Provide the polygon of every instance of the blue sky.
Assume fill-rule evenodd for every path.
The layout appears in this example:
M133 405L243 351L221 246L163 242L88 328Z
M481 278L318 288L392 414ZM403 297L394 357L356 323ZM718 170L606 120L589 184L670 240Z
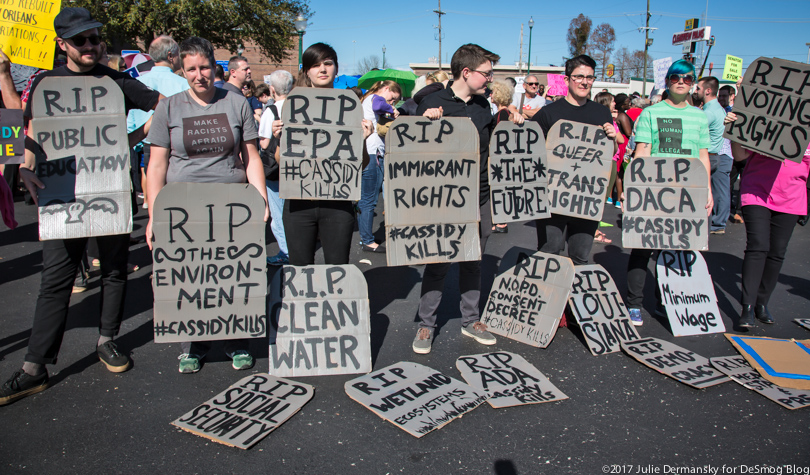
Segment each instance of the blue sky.
M476 43L500 55L502 64L518 62L521 22L524 26L524 61L527 57L529 39L528 20L533 15L535 23L532 34L531 64L560 65L567 54L566 35L570 20L580 13L590 16L595 26L606 21L616 30L616 47L627 46L630 50L643 49L644 35L637 29L644 24L646 0L581 0L577 2L506 2L470 0L442 0L442 10L446 12L442 19L442 55L447 63L457 47L468 42ZM655 41L649 52L656 59L670 56L676 59L681 57L681 46L671 46L672 34L683 30L685 19L695 17L701 18L701 25L711 26L716 42L708 59L715 64L714 75L720 75L726 54L743 57L745 67L759 56L771 56L802 62L807 60L810 37L810 0L690 0L670 1L652 0L650 26L656 28L650 35ZM403 2L382 2L379 7L366 2L323 0L310 0L310 8L313 12L304 39L304 47L318 41L329 43L338 51L341 74L353 74L357 62L370 55L382 56L382 45L386 46L386 61L394 68L407 69L409 63L424 62L438 54L437 26L437 0L414 0ZM702 22L708 3L708 22Z

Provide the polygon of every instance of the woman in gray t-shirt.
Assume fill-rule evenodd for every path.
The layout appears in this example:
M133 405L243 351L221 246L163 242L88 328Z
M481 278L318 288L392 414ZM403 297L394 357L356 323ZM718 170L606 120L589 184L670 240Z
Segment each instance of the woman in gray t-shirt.
M152 216L155 198L166 183L177 182L218 183L249 183L255 187L267 203L264 171L257 147L258 132L251 107L243 96L214 86L214 57L212 44L203 38L191 37L180 44L180 55L184 74L191 89L172 96L160 102L153 117L148 139L151 144L151 155L147 178L147 193L149 216L146 232L147 243L152 247ZM208 351L212 342L183 342L179 368L180 373L193 373L200 370L200 362ZM253 367L253 358L248 349L248 340L226 340L225 345L226 354L233 359L233 367L239 371ZM266 206L264 220L269 218L269 210Z

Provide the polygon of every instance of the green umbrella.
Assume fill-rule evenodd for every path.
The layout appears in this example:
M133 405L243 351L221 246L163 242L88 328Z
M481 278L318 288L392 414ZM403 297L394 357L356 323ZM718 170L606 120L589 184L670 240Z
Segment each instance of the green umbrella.
M404 71L392 69L385 70L376 70L370 71L361 77L358 82L358 87L365 89L370 89L377 81L392 80L399 84L402 88L402 98L410 97L416 81L417 77L412 71Z

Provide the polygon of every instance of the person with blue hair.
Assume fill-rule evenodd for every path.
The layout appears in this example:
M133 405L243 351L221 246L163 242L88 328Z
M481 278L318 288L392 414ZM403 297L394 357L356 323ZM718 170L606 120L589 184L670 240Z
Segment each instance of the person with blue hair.
M668 97L660 102L643 110L636 123L636 145L635 154L637 158L646 157L699 158L710 180L710 167L708 149L710 145L708 122L705 114L700 110L688 104L687 98L696 79L694 65L684 60L678 60L671 65L666 76L666 84L668 88ZM637 326L642 325L643 292L647 274L649 261L655 251L651 249L632 249L628 264L627 277L627 305L632 323ZM713 206L713 196L709 187L707 204L705 205L707 218L711 213ZM664 314L659 293L656 286L657 308L655 313Z

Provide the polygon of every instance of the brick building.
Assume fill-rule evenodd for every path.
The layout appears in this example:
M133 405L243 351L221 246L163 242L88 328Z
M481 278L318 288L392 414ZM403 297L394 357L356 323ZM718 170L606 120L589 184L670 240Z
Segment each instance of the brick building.
M294 43L294 47L286 51L286 57L280 62L274 62L265 56L261 54L260 49L257 45L250 43L245 44L242 54L248 61L251 68L251 73L254 83L257 84L264 82L264 76L270 74L277 69L281 69L289 71L296 77L298 72L298 38L296 37ZM215 59L219 61L222 60L227 61L237 52L233 52L220 48L215 50Z

